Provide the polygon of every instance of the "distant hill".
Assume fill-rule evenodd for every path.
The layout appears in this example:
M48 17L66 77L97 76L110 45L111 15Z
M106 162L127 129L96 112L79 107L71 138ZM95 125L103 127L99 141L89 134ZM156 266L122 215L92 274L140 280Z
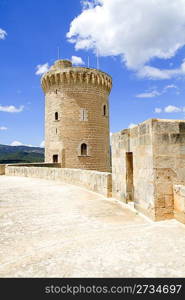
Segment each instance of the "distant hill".
M44 148L37 147L19 146L0 145L0 164L17 163L26 163L39 162L43 162L44 160Z

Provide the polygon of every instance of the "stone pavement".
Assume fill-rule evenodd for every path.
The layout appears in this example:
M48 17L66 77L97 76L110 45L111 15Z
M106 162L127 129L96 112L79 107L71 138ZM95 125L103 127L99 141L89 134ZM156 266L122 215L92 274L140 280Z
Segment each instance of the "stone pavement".
M185 277L185 226L173 220L154 223L121 204L113 199L107 199L100 195L75 186L47 180L19 177L0 176L0 277Z

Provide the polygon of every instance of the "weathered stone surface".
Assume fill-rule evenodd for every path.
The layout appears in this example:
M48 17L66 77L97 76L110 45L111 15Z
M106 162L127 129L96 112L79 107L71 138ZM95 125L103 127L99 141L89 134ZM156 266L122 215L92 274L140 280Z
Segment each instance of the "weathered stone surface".
M0 164L0 175L4 175L5 173L5 165Z
M166 119L168 120L156 119L152 119L152 121L153 127L152 125L153 130L156 134L171 133L169 134L175 133L179 133L179 121L177 120L172 120ZM180 122L183 123L183 122L184 121Z
M132 191L135 208L144 213L148 215L153 219L155 219L154 203L153 199L154 191L154 176L153 163L152 140L151 129L152 124L151 119L129 130L125 131L124 137L125 143L118 147L119 141L123 139L122 135L122 131L117 133L113 134L112 143L112 169L113 191L113 197L114 197L124 202L128 202L127 178L126 174L127 174L126 158L127 152L131 152L133 155L133 187Z
M185 224L185 186L179 185L174 185L174 217L179 221Z
M181 133L185 133L185 123L183 122L179 122L179 132Z
M184 277L185 271L185 241L184 237L185 227L175 220L155 223L149 221L124 205L119 205L117 201L113 201L90 191L64 183L63 184L48 180L31 178L0 176L0 226L1 230L0 239L0 277L130 277Z
M133 197L135 208L142 212L154 220L163 220L175 217L174 216L174 208L173 185L176 184L185 184L185 136L184 131L185 125L185 121L171 120L165 120L151 119L129 130L124 130L124 143L120 144L120 140L123 140L122 135L123 131L113 134L112 159L113 196L127 203L127 167L125 162L126 152L133 152Z
M164 133L162 134L155 134L154 137L154 142L158 144L168 144L170 141L170 135L168 133Z
M20 176L38 178L43 178L68 183L81 186L104 195L111 198L112 192L112 177L111 173L102 172L85 170L75 169L58 168L38 167L26 167L6 166L5 172L7 176Z

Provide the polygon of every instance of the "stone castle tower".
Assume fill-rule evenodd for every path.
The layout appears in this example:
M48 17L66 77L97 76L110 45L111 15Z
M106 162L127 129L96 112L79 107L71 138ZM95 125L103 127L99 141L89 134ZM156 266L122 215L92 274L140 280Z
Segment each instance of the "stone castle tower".
M58 162L62 164L62 167L69 168L75 168L102 171L110 171L110 148L109 125L109 103L108 98L112 84L112 80L109 75L101 71L94 69L82 67L73 67L70 61L66 60L58 60L41 79L42 87L45 93L45 162Z

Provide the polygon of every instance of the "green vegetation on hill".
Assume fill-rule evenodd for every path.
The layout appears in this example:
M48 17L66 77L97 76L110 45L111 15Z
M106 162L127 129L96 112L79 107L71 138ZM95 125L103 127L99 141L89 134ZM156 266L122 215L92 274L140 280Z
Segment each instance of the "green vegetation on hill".
M0 164L22 163L42 162L44 161L44 149L42 148L36 147L20 146L16 146L0 145Z

